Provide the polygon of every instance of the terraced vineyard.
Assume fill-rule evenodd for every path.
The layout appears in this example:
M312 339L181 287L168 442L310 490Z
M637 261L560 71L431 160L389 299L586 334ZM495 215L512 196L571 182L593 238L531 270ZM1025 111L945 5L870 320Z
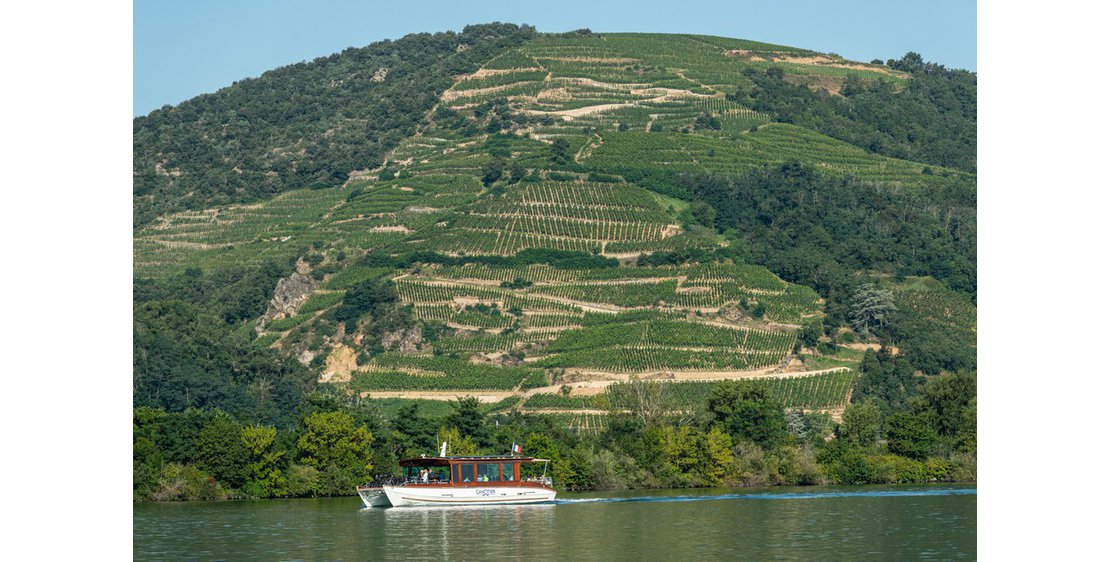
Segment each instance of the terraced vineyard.
M470 109L482 103L505 99L515 110L525 114L552 118L536 130L543 135L566 134L586 126L607 130L621 129L648 130L654 125L669 130L689 129L701 114L719 117L727 130L739 131L768 121L767 117L723 99L744 81L744 69L764 70L776 66L799 78L823 79L830 84L847 76L903 83L906 75L880 66L854 63L832 56L779 45L704 36L618 33L601 36L566 38L546 38L510 51L490 61L477 75L458 81L444 96L444 102L454 109Z
M433 233L426 239L412 241L411 249L432 250L459 255L511 255L530 248L548 248L595 253L605 252L607 244L620 243L633 249L640 244L656 242L680 233L682 228L672 223L673 218L648 191L630 185L581 182L544 182L514 186L501 195L487 197L462 209L454 218L450 227ZM702 240L702 246L712 244L711 240Z
M875 154L808 129L783 123L727 97L751 82L743 72L778 67L789 80L835 91L848 76L904 87L909 75L885 66L857 63L833 55L749 41L701 35L619 34L544 36L494 55L479 70L445 81L437 105L399 142L380 168L352 171L343 185L285 192L266 201L164 215L134 233L135 276L165 279L197 267L209 272L239 265L298 262L316 280L299 309L285 317L235 328L256 335L252 345L278 347L318 371L322 379L370 397L386 392L392 412L409 400L438 399L484 391L500 410L519 405L585 431L596 431L606 423L595 411L622 406L614 394L563 395L563 384L607 384L661 373L698 381L668 383L681 408L692 408L705 401L716 379L755 378L791 409L832 410L844 407L856 374L852 369L796 377L799 327L822 318L822 302L812 288L787 282L750 260L754 254L740 235L719 232L695 213L697 202L660 184L662 178L685 172L738 173L795 159L833 176L857 178L876 188L924 187L932 174L969 174ZM422 330L406 346L386 345L374 311L343 324L336 312L361 291L379 281L390 282L402 307L396 315ZM898 304L945 323L969 338L975 334L975 306L941 290L897 289ZM520 258L529 250L574 252L586 265Z
M603 135L604 140L585 161L587 165L602 171L620 173L646 168L664 170L741 172L772 162L795 160L814 165L831 173L854 175L864 180L909 185L922 185L928 178L922 174L924 165L871 154L860 148L804 128L776 123L730 138L651 132L611 132Z

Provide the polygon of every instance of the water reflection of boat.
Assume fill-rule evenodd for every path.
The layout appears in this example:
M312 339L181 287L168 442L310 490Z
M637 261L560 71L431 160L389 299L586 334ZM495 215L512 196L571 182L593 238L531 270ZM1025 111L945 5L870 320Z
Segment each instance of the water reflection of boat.
M506 505L537 503L555 500L556 491L552 487L552 479L546 476L548 459L512 456L446 456L426 457L422 456L399 461L403 471L403 478L383 480L356 488L363 502L368 507L431 505ZM529 471L523 467L524 463L543 463L543 472L538 476L523 474Z

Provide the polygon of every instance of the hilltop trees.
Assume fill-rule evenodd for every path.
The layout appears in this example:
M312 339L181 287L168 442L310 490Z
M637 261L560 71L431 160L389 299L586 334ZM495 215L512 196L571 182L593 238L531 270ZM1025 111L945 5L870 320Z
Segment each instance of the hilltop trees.
M258 200L292 189L342 184L351 170L375 168L401 139L412 134L426 112L433 107L442 91L451 86L453 76L470 72L506 48L515 46L535 35L534 27L498 23L468 26L460 33L412 34L394 41L385 41L269 71L259 77L242 80L226 88L133 120L135 223L141 225L167 212Z
M887 67L911 73L912 77L900 92L890 81L879 79L866 82L849 77L840 91L841 96L833 96L788 82L782 70L774 66L762 72L750 70L745 74L752 86L741 86L731 99L760 111L772 114L777 121L805 126L880 154L973 172L976 168L976 75L967 71L946 69L941 65L924 62L919 54L910 52L901 59L888 61Z

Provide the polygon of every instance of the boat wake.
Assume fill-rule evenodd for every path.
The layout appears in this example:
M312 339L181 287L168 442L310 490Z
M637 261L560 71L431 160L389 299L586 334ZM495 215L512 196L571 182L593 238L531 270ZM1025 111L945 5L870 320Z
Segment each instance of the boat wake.
M975 488L946 488L944 489L896 490L866 491L787 492L783 493L746 493L688 496L653 496L556 499L553 503L562 505L571 504L633 502L677 502L735 500L788 500L821 499L852 497L896 497L919 496L974 495L978 492Z

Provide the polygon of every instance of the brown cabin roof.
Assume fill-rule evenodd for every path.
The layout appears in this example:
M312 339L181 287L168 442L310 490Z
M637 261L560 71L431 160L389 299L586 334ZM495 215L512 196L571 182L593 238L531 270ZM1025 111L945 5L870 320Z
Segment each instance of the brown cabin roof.
M449 456L445 457L437 456L427 456L407 458L399 461L400 467L431 466L446 466L462 462L513 462L517 463L528 462L545 462L549 459L503 455L491 455L489 456Z

